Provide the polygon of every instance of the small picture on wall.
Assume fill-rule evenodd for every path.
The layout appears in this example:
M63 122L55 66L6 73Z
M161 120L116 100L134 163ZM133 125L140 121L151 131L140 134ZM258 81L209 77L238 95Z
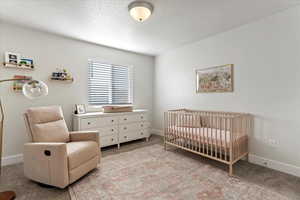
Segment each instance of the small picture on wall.
M85 109L85 105L83 104L77 104L75 105L76 109L76 114L84 114L86 112Z
M200 69L196 70L196 84L197 82L196 88L196 92L199 93L221 92L233 92L233 64L227 64L229 65L225 65L208 68L204 69Z
M20 62L20 54L16 53L9 52L5 52L5 63L9 64L16 65Z

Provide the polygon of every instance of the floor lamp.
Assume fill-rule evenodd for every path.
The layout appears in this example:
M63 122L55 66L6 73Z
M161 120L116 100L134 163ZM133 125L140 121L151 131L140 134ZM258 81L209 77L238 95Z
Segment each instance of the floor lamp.
M26 81L26 82L23 86L22 91L26 98L33 99L43 96L46 96L48 93L48 88L46 84L41 81L34 80L27 78L15 78L11 79L8 79L0 80L0 83L4 82L13 81ZM1 165L2 155L3 135L4 116L4 112L1 100L0 103L0 112L1 116L0 125L0 177L1 175ZM15 198L16 196L15 192L11 191L3 191L5 192L0 192L0 200L11 200Z

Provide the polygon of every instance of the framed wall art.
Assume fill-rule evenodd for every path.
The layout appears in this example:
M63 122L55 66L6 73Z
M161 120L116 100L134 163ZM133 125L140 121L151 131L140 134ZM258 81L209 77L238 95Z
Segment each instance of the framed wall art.
M199 93L223 92L233 92L234 87L233 89L234 84L233 79L233 69L234 65L233 64L229 64L225 65L218 66L202 69L197 69L196 72L196 92Z

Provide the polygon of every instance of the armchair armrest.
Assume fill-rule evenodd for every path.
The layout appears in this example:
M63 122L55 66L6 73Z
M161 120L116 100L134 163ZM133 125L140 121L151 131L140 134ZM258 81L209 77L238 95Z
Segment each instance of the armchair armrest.
M66 187L69 182L68 169L67 152L67 148L66 143L25 143L24 146L24 172L25 176L31 179L45 184L52 185L62 188Z
M77 141L94 141L98 143L99 149L100 147L99 132L97 131L73 131L71 132L70 133L70 139L72 142Z

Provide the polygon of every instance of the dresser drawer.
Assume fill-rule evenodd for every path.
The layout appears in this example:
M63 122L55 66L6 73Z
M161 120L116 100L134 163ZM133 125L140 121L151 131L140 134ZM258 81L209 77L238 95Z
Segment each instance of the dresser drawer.
M130 141L138 139L145 138L149 137L149 130L147 129L143 129L141 130L129 131L126 133L120 134L119 137L119 142L121 143Z
M97 117L95 118L87 118L81 119L80 126L82 131L83 130L94 128L117 125L118 123L118 117Z
M137 132L136 134L136 132L132 133L134 132L129 133L128 131L128 133L120 135L119 136L119 142L121 143L131 141L136 139Z
M117 125L118 123L118 117L100 117L102 118L98 118L99 127L100 126L110 126Z
M119 117L119 123L129 123L142 121L146 121L147 119L147 115L145 114L133 114L129 115L124 115Z
M109 136L106 136L100 137L100 146L103 147L112 145L117 144L118 144L118 139L117 135L113 135Z
M104 127L98 128L100 137L105 136L114 135L116 134L117 136L118 132L118 126L107 126L109 127Z
M98 127L99 126L98 122L98 118L83 118L85 119L81 119L80 122L80 129L83 130L94 128Z
M141 138L145 138L150 136L150 134L149 129L143 129L141 130L136 133L136 137L137 139Z
M121 134L133 131L142 130L140 129L145 129L149 128L150 123L148 122L141 122L137 123L133 123L125 124L121 124L119 127L119 133Z
M148 122L140 122L139 125L139 129L146 129L150 128L150 123Z
M140 127L140 123L132 123L128 124L123 124L119 126L119 131L120 133L124 133L129 131L129 132L134 130L138 130Z

